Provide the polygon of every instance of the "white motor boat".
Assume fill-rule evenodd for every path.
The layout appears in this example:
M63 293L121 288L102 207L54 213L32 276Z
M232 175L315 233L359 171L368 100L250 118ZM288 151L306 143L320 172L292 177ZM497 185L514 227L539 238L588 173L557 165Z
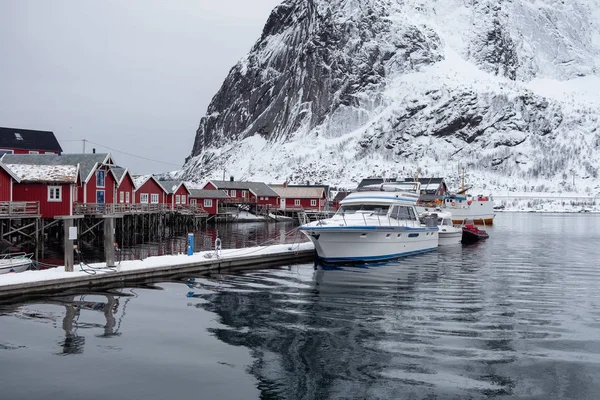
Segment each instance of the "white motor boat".
M426 227L419 220L415 205L419 197L418 193L399 191L395 188L382 186L380 191L360 191L349 194L340 204L340 208L333 217L305 224L299 228L314 244L318 257L326 262L363 262L387 260L434 250L438 247L438 227Z
M22 272L28 269L32 264L31 258L34 254L18 253L13 253L0 256L0 274L15 273Z
M439 236L438 245L440 246L455 245L461 243L463 233L462 228L453 224L453 219L451 213L443 212L440 209L433 212L426 212L421 214L421 219L425 220L429 218L437 225L439 232Z

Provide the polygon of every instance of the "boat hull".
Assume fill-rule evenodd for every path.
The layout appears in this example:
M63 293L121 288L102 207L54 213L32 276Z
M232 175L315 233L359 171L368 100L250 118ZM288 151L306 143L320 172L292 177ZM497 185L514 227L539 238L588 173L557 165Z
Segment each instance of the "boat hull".
M25 261L20 260L10 263L7 260L0 264L0 274L15 273L22 272L28 269L31 264L30 260L23 260Z
M330 228L306 227L300 229L314 244L318 257L326 262L334 263L353 262L369 262L393 259L434 250L438 247L438 228L430 228L386 227L350 227Z
M461 229L457 229L453 231L444 231L440 230L439 235L439 246L444 246L455 245L460 244L462 239L463 233Z

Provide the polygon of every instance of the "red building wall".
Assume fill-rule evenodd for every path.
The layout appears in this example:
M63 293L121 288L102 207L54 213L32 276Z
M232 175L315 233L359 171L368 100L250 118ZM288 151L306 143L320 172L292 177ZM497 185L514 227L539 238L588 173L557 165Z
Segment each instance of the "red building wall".
M197 201L196 202L196 206L201 208L205 210L209 215L213 215L217 214L218 210L218 205L219 199L201 198L194 197L190 199L190 203L188 204L193 204L193 200ZM204 205L204 199L208 199L212 200L212 206L209 207Z
M185 196L185 201L181 201L181 197L180 198L180 204L189 204L189 198L190 194L185 185L180 185L176 192L172 194L167 194L166 197L166 203L170 204L173 208L177 205L176 200L176 196L179 195L179 196Z
M58 153L53 151L37 150L28 150L16 149L12 149L8 148L7 150L13 150L13 154L58 154ZM39 153L29 153L32 151L36 151Z
M121 202L120 197L120 192L130 192L130 198L129 203L131 204L135 202L135 193L134 187L135 189L134 183L129 173L128 172L121 182L117 189L117 203L122 203L126 203L126 195L124 195L123 202Z
M270 205L273 207L277 207L279 204L279 196L258 196L258 199L250 190L246 189L241 189L237 188L235 189L223 189L231 198L240 201L244 199L244 192L248 193L247 194L246 198L248 202L264 205ZM209 181L202 189L209 190L216 190L217 188ZM232 190L235 190L235 195L232 195Z
M40 212L43 218L53 218L57 216L71 215L72 211L71 190L75 185L67 184L62 184L50 185L43 183L15 183L13 185L13 201L40 201ZM61 186L62 198L60 202L56 201L48 202L48 186Z
M162 187L158 185L154 179L148 179L142 186L135 191L135 203L141 203L140 199L142 194L147 193L148 195L148 204L152 204L151 201L151 194L159 194L158 198L159 204L165 204L166 200L166 196L164 191Z
M13 179L3 168L0 168L0 202L4 202L11 201L11 183Z
M115 179L112 173L109 173L108 168L109 167L103 166L94 171L91 177L87 183L86 194L86 203L97 203L97 190L104 190L104 203L109 204L113 203L114 199L115 187ZM104 187L97 187L97 171L102 169L105 173L105 183ZM79 201L83 202L83 191L77 191L81 193L81 197L79 197Z
M301 208L305 210L323 210L325 207L325 199L321 198L303 198L299 199L295 198L286 198L285 201L286 201L285 208L288 209L292 209L296 208L297 209ZM311 206L311 200L316 200L316 206ZM300 205L295 205L295 200L300 200Z

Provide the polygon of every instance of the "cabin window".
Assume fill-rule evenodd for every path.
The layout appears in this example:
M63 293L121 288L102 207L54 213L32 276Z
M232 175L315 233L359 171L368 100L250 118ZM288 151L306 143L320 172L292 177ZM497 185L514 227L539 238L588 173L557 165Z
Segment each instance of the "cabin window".
M419 235L419 233L410 233L409 232L408 237L412 238L413 237L418 237Z
M195 206L196 206L197 202L196 199L190 199L190 205Z
M317 204L317 203L316 199L311 199L311 203L310 201L311 206L316 206Z
M263 200L264 198L263 197L259 197L259 200Z
M247 198L248 196L248 192L245 190L243 190L242 193L242 197Z
M39 151L29 151L29 154L39 154Z
M294 201L294 205L296 206L300 206L301 204L300 200L299 199L295 199Z
M204 199L204 207L212 207L212 199Z
M236 190L231 190L230 193L231 197L236 197L236 194L237 196Z
M157 194L151 194L151 203L154 204L158 204L159 202L159 195Z
M62 191L60 186L48 186L48 201L51 202L58 202L62 201Z
M266 197L263 199L268 200L269 200L269 197Z
M181 204L181 197L180 195L176 195L175 202L177 204Z
M119 198L120 203L124 203L125 196L125 192L121 191L119 195L120 199Z
M186 195L181 195L181 204L186 204Z
M147 193L143 193L141 194L140 195L140 203L144 204L148 204L148 195Z
M98 170L96 173L96 181L97 179L96 186L99 187L104 187L105 185L105 171L103 170Z
M4 155L5 154L13 154L14 152L13 150L5 149L0 149L0 156Z
M125 194L126 197L125 202L128 203L130 202L130 194L131 193L127 192Z

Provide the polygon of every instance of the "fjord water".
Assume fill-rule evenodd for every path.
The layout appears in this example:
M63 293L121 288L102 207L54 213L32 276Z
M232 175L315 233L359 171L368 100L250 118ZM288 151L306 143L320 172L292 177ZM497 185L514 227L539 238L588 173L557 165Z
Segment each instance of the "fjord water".
M315 268L312 263L231 275L195 276L176 281L153 283L95 293L79 293L45 298L26 303L0 306L0 383L2 399L395 399L598 399L600 388L600 214L508 214L498 215L488 240L474 245L443 248L436 252L366 267Z

